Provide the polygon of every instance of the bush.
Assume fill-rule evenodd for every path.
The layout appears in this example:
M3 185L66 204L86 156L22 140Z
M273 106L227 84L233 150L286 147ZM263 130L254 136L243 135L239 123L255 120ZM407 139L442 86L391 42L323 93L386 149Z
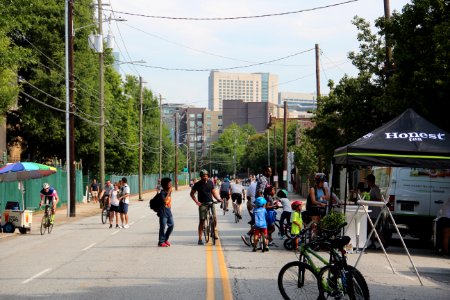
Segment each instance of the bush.
M326 229L331 230L335 229L344 223L346 222L344 213L336 212L332 210L330 213L322 218L318 226L322 229Z

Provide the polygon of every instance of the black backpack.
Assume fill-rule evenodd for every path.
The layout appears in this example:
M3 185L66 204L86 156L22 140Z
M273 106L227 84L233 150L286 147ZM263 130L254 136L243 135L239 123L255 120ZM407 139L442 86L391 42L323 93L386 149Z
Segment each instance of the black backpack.
M158 193L149 201L149 205L150 209L151 209L157 213L158 213L160 209L164 204L164 200L162 196L162 193Z

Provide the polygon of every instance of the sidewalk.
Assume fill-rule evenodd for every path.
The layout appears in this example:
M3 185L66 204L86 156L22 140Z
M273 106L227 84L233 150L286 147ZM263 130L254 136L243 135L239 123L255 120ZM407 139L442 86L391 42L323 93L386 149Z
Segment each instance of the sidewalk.
M99 222L100 218L101 210L98 203L94 204L93 202L86 203L82 202L77 202L76 204L75 217L67 217L67 205L64 204L56 209L54 225L57 226L64 224L71 223L84 218L99 215ZM40 210L33 213L33 220L31 229L31 233L39 233L40 227L40 222L44 211ZM155 194L155 190L149 190L151 191L144 192L142 196L144 202L148 202ZM21 235L17 228L14 233L8 233L0 232L0 240L4 238ZM130 197L130 203L134 202L138 202L139 194L131 194ZM177 191L185 190L189 188L189 186L179 186ZM174 194L178 192L174 190Z

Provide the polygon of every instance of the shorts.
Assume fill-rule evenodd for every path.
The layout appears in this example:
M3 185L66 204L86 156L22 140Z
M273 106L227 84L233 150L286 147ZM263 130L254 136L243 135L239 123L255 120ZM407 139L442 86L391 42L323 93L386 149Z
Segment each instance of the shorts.
M257 235L259 236L260 234L264 234L264 236L267 236L268 234L267 228L254 228L254 236L258 236Z
M206 203L202 203L199 207L199 220L201 221L206 219L208 212L209 206L210 205ZM216 217L216 214L215 207L216 206L212 205L212 210L214 218Z
M326 207L310 207L307 211L309 216L321 216L321 217L326 215Z
M228 192L224 191L220 191L220 198L223 199L228 199L226 200L230 199L230 196Z
M110 212L119 212L119 206L111 205L110 208Z
M92 196L93 197L98 197L98 191L93 191L91 192Z
M239 206L242 202L242 194L238 193L233 193L231 196L233 202L237 201L236 202Z
M122 202L120 202L119 205L119 212L122 213L127 214L128 212L128 203Z

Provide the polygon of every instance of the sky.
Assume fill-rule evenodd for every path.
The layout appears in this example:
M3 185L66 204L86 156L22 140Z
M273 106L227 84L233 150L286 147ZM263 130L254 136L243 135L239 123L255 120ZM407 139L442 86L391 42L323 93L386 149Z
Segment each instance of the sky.
M164 103L185 103L200 107L208 107L208 78L211 69L227 72L246 73L266 72L278 75L279 85L277 90L285 92L316 93L315 73L315 43L320 46L320 76L321 94L328 93L327 81L332 80L336 83L346 74L354 77L358 72L347 58L349 51L358 51L357 30L351 22L354 16L362 17L373 25L375 19L384 15L383 0L227 0L171 0L159 1L137 0L104 0L104 16L111 16L112 21L104 23L103 28L105 35L110 30L115 39L114 51L120 53L121 73L142 76L146 87L162 97ZM301 11L296 13L256 18L244 18L225 20L187 20L174 18L231 18L283 13ZM408 0L390 0L391 12L396 11L400 12ZM126 21L113 21L119 18Z

